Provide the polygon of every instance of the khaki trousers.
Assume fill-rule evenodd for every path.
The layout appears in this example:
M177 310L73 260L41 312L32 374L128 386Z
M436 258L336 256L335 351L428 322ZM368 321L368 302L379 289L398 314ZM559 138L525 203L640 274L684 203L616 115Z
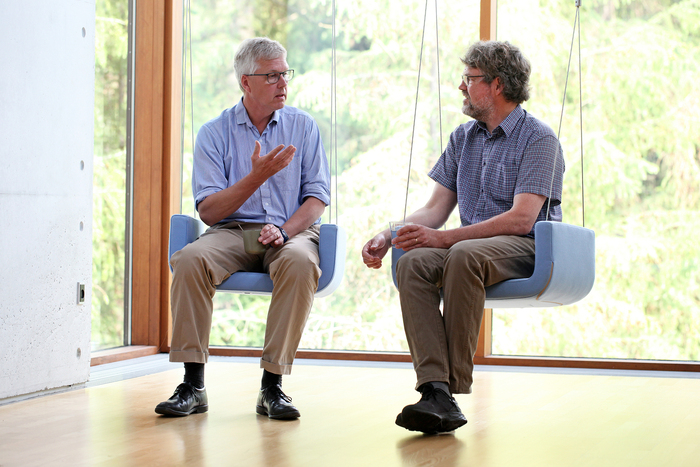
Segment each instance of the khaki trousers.
M275 374L290 374L293 361L310 311L320 275L318 247L320 226L314 225L293 237L281 247L269 249L262 255L247 254L244 250L241 227L246 230L263 228L264 224L232 222L211 227L194 242L172 255L173 279L171 289L171 300L173 323L173 333L169 361L206 363L209 355L208 348L212 320L213 304L212 300L217 286L235 272L241 271L269 273L274 285L268 312L261 367Z
M405 253L397 262L396 273L405 330L417 378L416 388L427 382L434 381L448 383L452 393L470 394L473 381L473 358L476 351L485 300L485 287L507 279L529 277L534 269L535 242L532 238L513 236L500 236L492 238L460 241L448 249L420 248ZM443 293L443 312L440 311L441 298L440 289Z

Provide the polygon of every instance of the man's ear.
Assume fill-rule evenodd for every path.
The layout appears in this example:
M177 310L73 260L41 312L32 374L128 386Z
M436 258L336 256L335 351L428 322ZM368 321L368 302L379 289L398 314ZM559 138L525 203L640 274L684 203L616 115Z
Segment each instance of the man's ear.
M503 92L503 83L499 77L497 76L493 81L495 84L496 82L496 92L500 94L501 93Z
M496 77L492 82L491 84L495 83L494 92L495 96L503 93L503 84L500 78Z
M242 75L241 80L241 84L244 90L249 93L251 92L250 84L249 83L249 79L247 75Z

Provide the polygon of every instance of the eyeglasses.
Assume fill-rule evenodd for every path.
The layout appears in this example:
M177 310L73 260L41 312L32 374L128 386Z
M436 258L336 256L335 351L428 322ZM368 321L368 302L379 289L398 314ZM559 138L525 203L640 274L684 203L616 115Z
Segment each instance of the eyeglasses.
M464 74L460 76L463 82L464 82L466 86L470 86L471 82L476 78L482 78L487 76L485 75L472 75Z
M262 74L246 74L246 76L265 76L267 84L275 84L279 82L280 77L284 78L285 82L289 82L293 79L294 73L294 69L290 69L283 72L277 72Z

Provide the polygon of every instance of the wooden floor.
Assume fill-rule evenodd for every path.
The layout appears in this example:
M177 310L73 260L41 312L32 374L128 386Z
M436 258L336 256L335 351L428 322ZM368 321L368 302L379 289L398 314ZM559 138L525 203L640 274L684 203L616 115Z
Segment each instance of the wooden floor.
M219 359L206 365L210 412L183 418L163 418L153 412L156 403L168 398L183 376L180 368L0 406L0 466L275 466L284 467L335 466L700 466L700 380L697 375L664 375L564 372L478 367L473 395L456 396L470 423L450 435L426 436L407 431L394 425L395 416L404 405L417 401L413 370L403 364L387 368L304 364L295 365L293 375L285 377L284 388L303 415L299 421L273 421L255 414L254 409L261 371L256 363Z

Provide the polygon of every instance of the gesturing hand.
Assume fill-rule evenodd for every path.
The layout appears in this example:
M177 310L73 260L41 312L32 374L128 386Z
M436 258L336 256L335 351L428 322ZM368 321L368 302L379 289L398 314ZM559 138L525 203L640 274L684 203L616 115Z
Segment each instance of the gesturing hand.
M363 261L367 267L377 269L381 267L382 263L382 259L386 254L390 246L382 234L379 234L365 244L362 250L362 255Z
M256 140L254 152L251 157L252 167L251 174L263 182L283 169L291 162L295 153L296 149L293 145L286 146L280 145L276 147L266 155L260 156L261 147L260 143Z

